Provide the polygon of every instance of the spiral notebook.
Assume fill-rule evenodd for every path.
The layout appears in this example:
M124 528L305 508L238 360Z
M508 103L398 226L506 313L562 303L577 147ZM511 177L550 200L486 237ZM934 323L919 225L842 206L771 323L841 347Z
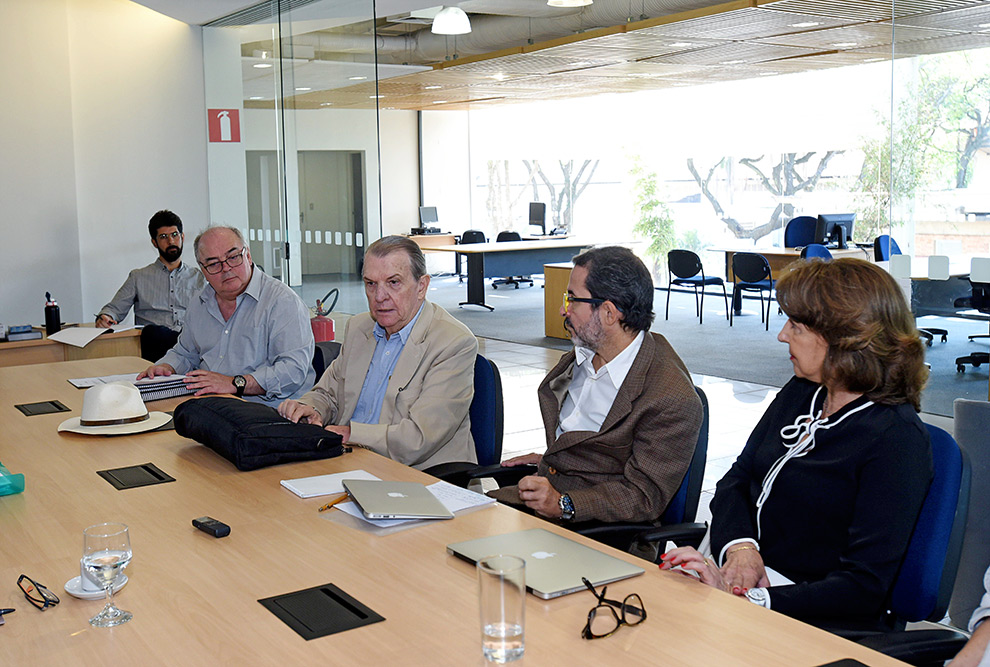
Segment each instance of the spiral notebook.
M143 401L147 402L194 394L195 390L187 387L184 383L185 375L160 376L153 378L136 379L137 373L96 377L69 379L70 384L78 388L87 388L100 384L105 384L115 382L125 382L133 384L139 389Z

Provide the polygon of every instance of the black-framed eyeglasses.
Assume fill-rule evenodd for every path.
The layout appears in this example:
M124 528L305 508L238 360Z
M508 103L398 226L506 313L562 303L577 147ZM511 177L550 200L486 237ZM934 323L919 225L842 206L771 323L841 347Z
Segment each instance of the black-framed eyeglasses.
M581 297L576 297L568 292L564 292L563 297L563 305L565 310L569 308L571 304L576 303L602 304L606 301L605 299L590 297L591 298Z
M178 239L182 233L178 231L174 231L170 233L161 233L156 236L157 240L161 241L165 241L169 239Z
M642 601L638 594L631 594L627 596L621 602L605 598L607 586L603 588L600 595L587 579L582 577L582 581L600 602L588 614L588 620L582 632L582 638L587 639L596 639L606 637L614 633L623 625L635 626L646 620L647 614Z
M229 255L222 260L211 261L205 264L201 264L207 273L213 275L220 273L223 269L224 263L231 269L241 265L244 260L245 248L241 248L237 253Z
M50 607L57 605L60 601L57 595L52 592L45 586L33 580L26 575L21 574L18 579L17 584L24 594L27 600L38 609L43 611Z

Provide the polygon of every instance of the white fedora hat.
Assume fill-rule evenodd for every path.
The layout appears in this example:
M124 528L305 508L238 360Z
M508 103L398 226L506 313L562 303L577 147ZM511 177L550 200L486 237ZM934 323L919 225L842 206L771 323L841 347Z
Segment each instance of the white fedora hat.
M171 416L162 412L149 412L143 401L139 390L135 385L122 382L95 385L85 391L82 412L82 416L71 418L61 423L58 428L58 432L67 431L83 434L100 435L120 435L140 433L156 429L169 422Z

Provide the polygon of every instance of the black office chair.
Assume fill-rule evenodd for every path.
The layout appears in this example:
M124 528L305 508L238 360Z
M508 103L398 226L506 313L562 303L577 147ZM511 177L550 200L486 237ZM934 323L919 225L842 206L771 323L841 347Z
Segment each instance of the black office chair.
M529 276L507 276L509 277L497 278L492 281L493 289L497 289L498 285L513 285L518 290L520 283L529 283L532 287L533 281ZM496 242L516 242L522 240L520 234L514 231L502 231L497 234Z
M760 296L760 307L761 321L765 322L767 331L769 328L769 319L772 291L775 284L768 261L762 254L737 252L732 255L732 269L735 279L733 290L733 304L741 297L741 292L748 291L757 291ZM763 292L767 292L767 304L764 314L763 301ZM733 322L733 309L730 313L730 327Z
M642 555L641 545L660 544L668 540L680 545L698 547L704 536L708 526L703 523L694 523L700 498L706 463L709 426L709 406L707 398L702 388L694 387L703 405L703 419L689 468L679 488L660 517L660 526L647 522L618 522L610 523L598 521L576 522L565 526L576 532L618 549ZM496 464L491 466L479 467L460 478L443 478L464 487L470 479L492 477L502 486L516 484L524 476L536 474L537 466L533 465L506 467Z
M723 279L715 276L706 277L700 258L697 254L689 250L676 249L668 252L668 284L665 320L669 318L670 287L674 285L693 287L696 301L696 314L699 318L699 323L703 323L703 310L704 288L709 285L718 285L722 288L725 304L727 321L729 317L729 311L728 300ZM698 293L701 289L700 304Z
M314 355L312 364L316 375L316 380L318 383L326 369L339 354L342 343L335 341L324 341L315 343Z
M971 296L954 300L954 307L963 309L975 309L982 313L990 314L990 283L970 282L972 292ZM990 364L990 353L984 352L975 352L956 359L957 372L964 372L968 363L976 368L985 363ZM986 334L976 334L968 336L969 340L980 338L990 338L990 333Z
M464 462L451 462L434 465L427 469L427 473L461 487L466 487L471 478L470 474L480 466L497 465L501 460L504 424L502 385L498 368L494 363L480 354L476 356L474 371L474 394L469 411L472 438L474 442L478 463Z
M141 357L156 364L176 343L180 333L163 326L157 325L145 325L140 332L140 343Z
M815 234L817 222L817 218L810 216L799 216L790 220L785 227L784 236L784 246L788 248L793 248L806 246L815 242Z
M955 580L965 529L970 491L970 463L967 455L947 432L937 427L925 424L931 437L934 468L934 474L893 588L886 616L892 632L853 637L848 631L842 634L887 655L914 665L941 665L961 648L967 638L962 633L952 630L903 630L907 622L940 621L945 615Z
M483 232L479 230L467 230L461 234L457 244L464 244L483 243L487 242L487 238ZM455 253L455 260L459 282L463 282L463 276L461 270L461 263L462 253Z

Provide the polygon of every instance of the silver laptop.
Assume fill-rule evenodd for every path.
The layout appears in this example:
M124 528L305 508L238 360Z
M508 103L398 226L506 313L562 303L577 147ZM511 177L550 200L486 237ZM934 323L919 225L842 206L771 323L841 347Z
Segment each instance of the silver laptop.
M596 586L643 574L644 569L549 531L540 528L476 539L447 545L447 552L473 563L487 556L497 554L518 556L526 561L526 584L529 591L540 598L549 599L587 589L581 580L584 576Z
M368 519L451 519L455 517L423 484L411 482L376 481L351 479L341 481L344 488Z

